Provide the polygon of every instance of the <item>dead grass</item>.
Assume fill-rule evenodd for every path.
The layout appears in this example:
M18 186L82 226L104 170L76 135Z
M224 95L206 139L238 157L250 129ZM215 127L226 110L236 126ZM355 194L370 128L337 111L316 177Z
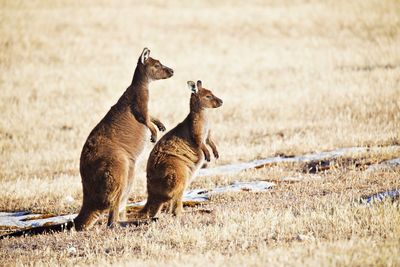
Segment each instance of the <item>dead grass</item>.
M78 169L80 150L89 132L128 86L140 51L145 45L152 50L152 55L176 70L174 78L151 84L151 112L162 120L169 130L184 118L188 110L189 93L185 85L187 80L203 79L203 84L224 100L224 106L210 114L221 157L216 165L284 154L292 155L352 146L400 145L400 3L394 0L320 1L249 1L245 2L209 1L191 3L154 1L150 3L123 1L112 4L106 1L2 1L0 5L0 194L0 210L32 210L42 212L70 213L79 211L81 188ZM399 202L365 206L356 203L361 195L400 187L399 169L371 172L356 166L400 156L397 150L344 159L325 172L307 175L303 182L295 183L280 182L270 193L216 196L209 205L217 211L212 215L201 214L187 215L180 219L166 217L149 227L106 230L104 225L85 233L66 233L1 241L0 261L5 265L72 265L76 264L163 265L268 265L287 266L300 265L331 266L340 265L399 266ZM293 175L303 175L303 165L279 165L234 175L197 179L191 187L211 187L237 180L270 180ZM144 163L151 146L150 141L139 166L132 198L145 196ZM76 201L65 201L71 195Z
M341 172L317 177L301 183L280 183L268 193L254 193L226 194L213 197L208 205L214 209L214 214L189 213L178 219L164 215L158 222L148 226L133 228L106 230L103 224L88 232L70 232L51 235L2 240L2 262L7 263L25 263L33 259L37 264L53 265L58 264L72 265L76 263L96 264L117 263L129 265L142 263L152 265L162 262L166 265L199 265L207 263L218 265L229 263L236 265L245 264L263 265L267 263L278 265L310 264L315 265L398 265L398 260L400 227L398 223L400 219L400 203L388 201L375 205L365 205L358 202L361 196L389 188L399 188L398 172L384 172L368 174L356 172ZM268 170L243 173L241 179L261 179L275 175Z

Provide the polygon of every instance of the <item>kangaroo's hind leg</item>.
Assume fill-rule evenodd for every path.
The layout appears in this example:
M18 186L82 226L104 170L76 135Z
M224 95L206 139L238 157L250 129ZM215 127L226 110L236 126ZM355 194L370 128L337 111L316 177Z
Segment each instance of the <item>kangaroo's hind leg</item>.
M119 219L122 221L126 221L127 219L126 212L126 208L130 193L132 188L134 177L135 162L131 162L129 168L127 180L127 184L124 190L123 191L120 203L119 210Z
M162 207L165 202L165 201L156 197L156 198L149 196L147 201L144 207L139 212L139 217L142 218L151 218L155 217Z
M182 199L183 195L183 191L181 192L179 192L176 197L175 197L171 203L170 211L171 211L174 216L180 216L183 212L183 203Z
M122 158L113 160L111 166L106 174L108 176L104 178L107 180L107 191L110 192L109 199L109 214L107 226L110 227L114 226L120 219L119 216L121 208L121 202L123 198L123 194L125 191L128 183L129 165L129 161Z
M99 198L97 192L93 188L90 177L83 176L82 182L83 190L83 201L81 209L78 215L74 220L75 229L78 231L87 230L91 228L97 221L102 212L107 209L107 205L102 200L105 198ZM87 174L96 177L96 173L91 173Z
M78 215L74 220L75 229L78 231L87 230L89 229L95 224L102 212L102 210L99 210L93 207L88 203L89 202L84 200L82 207Z
M169 184L171 184L175 185L171 188L170 193L170 195L172 198L169 204L170 206L170 211L173 215L178 216L180 216L183 212L183 194L186 188L188 181L190 171L185 167L176 167L174 170L173 181L175 182Z
M111 204L110 206L108 220L107 225L108 227L112 227L120 220L119 217L120 203L122 192L118 192L118 194L115 198L115 199Z

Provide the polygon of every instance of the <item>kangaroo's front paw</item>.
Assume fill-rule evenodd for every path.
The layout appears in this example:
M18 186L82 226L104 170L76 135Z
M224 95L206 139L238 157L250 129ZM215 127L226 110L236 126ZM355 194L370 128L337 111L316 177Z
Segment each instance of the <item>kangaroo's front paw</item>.
M204 153L205 159L208 163L209 162L211 161L210 153Z
M166 127L160 122L157 126L157 127L159 130L160 131L164 132L166 129Z
M213 151L213 152L215 159L218 159L219 158L219 154L218 151L214 150L216 151Z
M153 144L154 143L157 141L157 135L152 134L150 140Z

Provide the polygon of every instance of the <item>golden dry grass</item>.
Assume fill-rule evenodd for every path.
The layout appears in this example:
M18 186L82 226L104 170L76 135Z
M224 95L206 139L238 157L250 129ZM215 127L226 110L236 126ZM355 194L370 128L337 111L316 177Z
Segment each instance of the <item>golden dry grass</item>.
M296 154L352 146L400 145L400 3L394 0L322 1L217 1L188 3L177 1L130 2L84 1L2 1L0 8L0 210L32 210L42 212L70 213L79 211L81 188L78 169L80 150L89 132L115 102L129 84L139 54L145 45L152 50L152 55L175 70L174 78L152 83L150 110L170 129L184 118L188 110L189 93L185 81L199 79L224 101L224 106L210 114L221 157L216 164L238 162L281 154ZM176 265L324 265L400 265L400 227L400 215L398 202L367 206L356 204L360 196L400 186L399 169L371 172L354 167L340 167L323 174L313 175L299 183L280 183L271 193L216 196L209 205L216 214L188 214L179 219L166 216L160 222L147 227L109 230L103 225L84 233L66 233L1 241L0 262L4 265L28 264L47 265L64 264ZM302 173L301 166L277 165L232 176L205 177L195 181L191 187L210 187L236 180L267 180ZM138 170L132 197L136 199L145 197L144 163L151 146L150 141ZM399 150L384 150L377 155L353 155L371 163L400 156ZM73 204L64 200L69 195L75 198Z

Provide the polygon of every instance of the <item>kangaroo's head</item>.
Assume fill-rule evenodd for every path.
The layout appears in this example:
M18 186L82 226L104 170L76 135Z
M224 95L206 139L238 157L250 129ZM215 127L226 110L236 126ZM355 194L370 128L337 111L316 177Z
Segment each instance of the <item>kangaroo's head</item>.
M187 83L189 88L192 92L190 104L191 105L191 109L198 109L213 108L217 108L221 106L223 102L220 98L216 97L210 90L203 87L202 88L202 83L199 79L199 81L197 81L197 87L196 84L192 81L188 81Z
M150 51L148 48L144 48L144 49L138 60L138 66L141 70L141 73L147 77L149 81L162 79L166 79L172 77L174 72L173 69L170 68L161 64L159 60L151 58L150 55Z

